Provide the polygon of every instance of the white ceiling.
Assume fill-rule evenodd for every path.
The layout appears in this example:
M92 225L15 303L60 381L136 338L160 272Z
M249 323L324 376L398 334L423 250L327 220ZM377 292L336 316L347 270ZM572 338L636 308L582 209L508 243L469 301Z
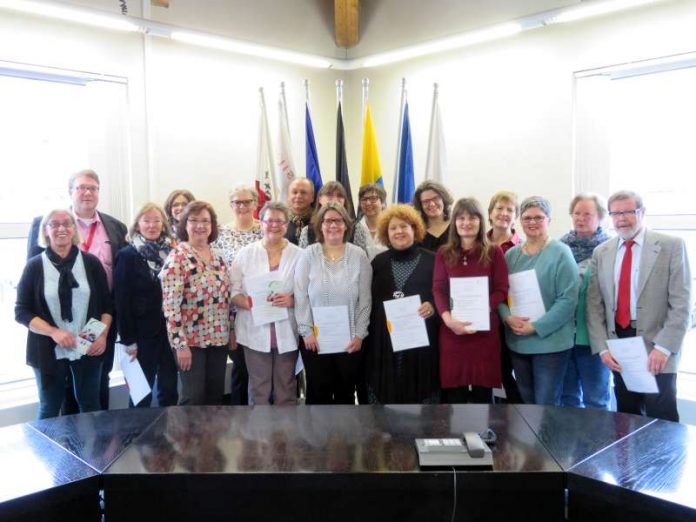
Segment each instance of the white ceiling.
M208 32L270 46L335 58L357 58L456 34L537 13L580 3L582 0L361 0L360 23L360 42L349 50L336 47L334 39L333 0L170 0L170 8L150 7L150 0L126 0L129 15L150 18L155 21ZM69 3L116 12L120 12L119 0L73 0Z

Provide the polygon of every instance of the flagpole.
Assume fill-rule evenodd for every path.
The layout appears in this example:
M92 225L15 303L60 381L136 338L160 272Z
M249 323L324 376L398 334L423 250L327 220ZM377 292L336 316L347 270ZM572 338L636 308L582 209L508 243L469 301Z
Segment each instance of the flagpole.
M433 145L432 140L432 135L435 123L437 103L439 94L439 88L438 83L433 83L433 100L432 105L430 126L428 142L428 146L426 164L426 169L425 178L430 179L430 173L428 169L430 165Z
M399 178L399 174L401 150L401 146L403 127L404 107L407 95L406 86L406 79L402 77L401 84L401 97L399 118L398 127L398 133L396 154L395 171L393 186L392 200L393 204L398 202Z
M268 126L267 111L264 92L263 87L259 87L260 100L264 122L265 132L268 145L268 163L271 167L275 165L275 160L271 148L271 141L269 125ZM276 183L275 176L270 176L272 187L272 199L277 198L278 193L278 189Z
M287 103L285 91L285 82L281 81L280 84L280 95L282 99L284 114L288 136L290 135L289 122L288 114L287 109Z
M335 81L336 93L336 100L337 108L339 104L340 104L342 108L343 100L343 83L344 83L342 79L338 79Z
M363 78L362 83L362 122L364 127L365 112L368 101L369 82L369 78Z

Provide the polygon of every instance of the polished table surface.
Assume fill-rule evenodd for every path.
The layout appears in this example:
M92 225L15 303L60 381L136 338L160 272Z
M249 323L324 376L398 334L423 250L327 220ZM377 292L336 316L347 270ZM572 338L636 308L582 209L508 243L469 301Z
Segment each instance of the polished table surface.
M451 520L493 520L512 517L516 520L562 520L567 505L570 520L604 518L642 520L696 520L696 459L688 453L696 441L695 428L637 416L600 411L520 405L408 405L404 406L191 407L119 410L62 417L0 429L0 464L4 476L0 490L0 520L56 520L68 512L72 519L96 519L99 489L103 490L107 522L162 517L172 521L196 516L200 519L252 518L259 515L290 520L380 518ZM413 439L420 437L459 437L465 431L480 432L490 427L497 433L493 470L419 470ZM74 517L76 506L83 506L82 516Z

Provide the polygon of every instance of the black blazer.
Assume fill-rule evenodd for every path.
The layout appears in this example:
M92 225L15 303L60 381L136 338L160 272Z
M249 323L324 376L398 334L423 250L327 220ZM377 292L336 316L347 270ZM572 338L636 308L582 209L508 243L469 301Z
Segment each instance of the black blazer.
M140 256L132 245L128 244L117 253L114 274L114 291L116 314L116 322L120 339L123 344L131 344L141 339L151 339L162 333L166 333L166 325L162 308L162 291L159 279L153 275L145 260Z
M17 298L15 308L15 317L16 321L28 327L32 319L37 316L46 321L53 326L56 326L52 318L44 296L44 277L42 256L38 255L31 258L26 265L17 288ZM90 289L87 318L101 319L101 314L108 314L113 315L112 303L105 272L98 258L90 254L81 252L84 262L86 275ZM50 336L41 335L29 330L27 339L26 360L28 365L39 369L46 374L55 373L56 361L54 349L55 343Z
M98 212L105 229L110 242L112 258L115 261L117 253L126 243L125 237L127 233L127 228L122 222L111 216L102 212ZM27 260L44 251L44 249L38 245L38 241L40 230L40 224L43 216L37 216L32 222L28 239L27 248Z

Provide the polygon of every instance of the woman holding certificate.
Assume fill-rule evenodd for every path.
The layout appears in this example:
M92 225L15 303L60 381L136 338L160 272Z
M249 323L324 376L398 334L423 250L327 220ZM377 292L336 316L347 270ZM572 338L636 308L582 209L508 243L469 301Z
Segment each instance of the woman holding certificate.
M370 316L372 269L365 253L361 248L347 242L353 224L344 207L338 203L330 202L320 208L313 220L313 226L318 242L307 247L298 261L295 273L295 313L299 333L304 339L303 359L307 377L306 404L355 404L354 394L360 371L362 341L367 335Z
M525 199L521 205L521 222L526 239L524 243L509 250L505 255L510 276L510 292L509 303L502 303L499 307L500 315L506 325L506 339L509 347L520 393L524 402L545 405L559 405L565 372L574 342L574 318L578 295L578 269L569 247L558 241L549 239L548 230L551 214L551 205L544 197L534 196Z
M295 374L298 344L297 328L294 316L293 282L296 263L302 251L284 237L287 232L290 211L282 202L272 201L265 204L259 215L263 232L263 239L242 248L236 256L231 269L233 303L237 308L235 327L239 349L243 349L249 378L249 405L282 405L295 404L297 392Z
M182 386L180 400L180 405L210 405L221 404L223 397L227 351L236 347L231 310L231 300L228 271L224 260L211 246L218 233L216 214L209 203L196 200L186 205L178 224L178 235L182 241L171 251L159 274L162 285L163 307L170 344L175 351Z
M486 216L480 203L474 198L464 198L457 201L452 212L454 225L450 229L448 241L436 254L433 282L433 290L436 307L442 319L439 332L440 362L440 377L443 403L493 403L492 389L501 385L500 349L497 308L505 299L508 289L507 267L500 247L490 244L486 234Z
M417 211L409 205L397 204L388 208L381 214L377 229L380 242L388 247L387 251L377 255L373 261L372 300L373 304L370 325L370 334L366 342L368 397L371 403L393 404L436 403L439 393L437 331L438 323L433 303L432 282L435 257L433 253L418 246L425 234L425 227ZM411 302L400 314L395 313L391 305L407 304Z
M99 260L93 255L80 251L77 246L81 241L73 213L67 210L54 210L45 215L40 224L39 244L46 248L44 252L29 259L17 287L15 319L29 329L27 343L26 363L33 367L39 392L38 419L57 416L63 401L68 371L73 375L74 389L80 412L100 410L99 389L103 354L112 317L112 302L104 270ZM106 326L93 342L86 342L79 337L90 319L96 319Z

